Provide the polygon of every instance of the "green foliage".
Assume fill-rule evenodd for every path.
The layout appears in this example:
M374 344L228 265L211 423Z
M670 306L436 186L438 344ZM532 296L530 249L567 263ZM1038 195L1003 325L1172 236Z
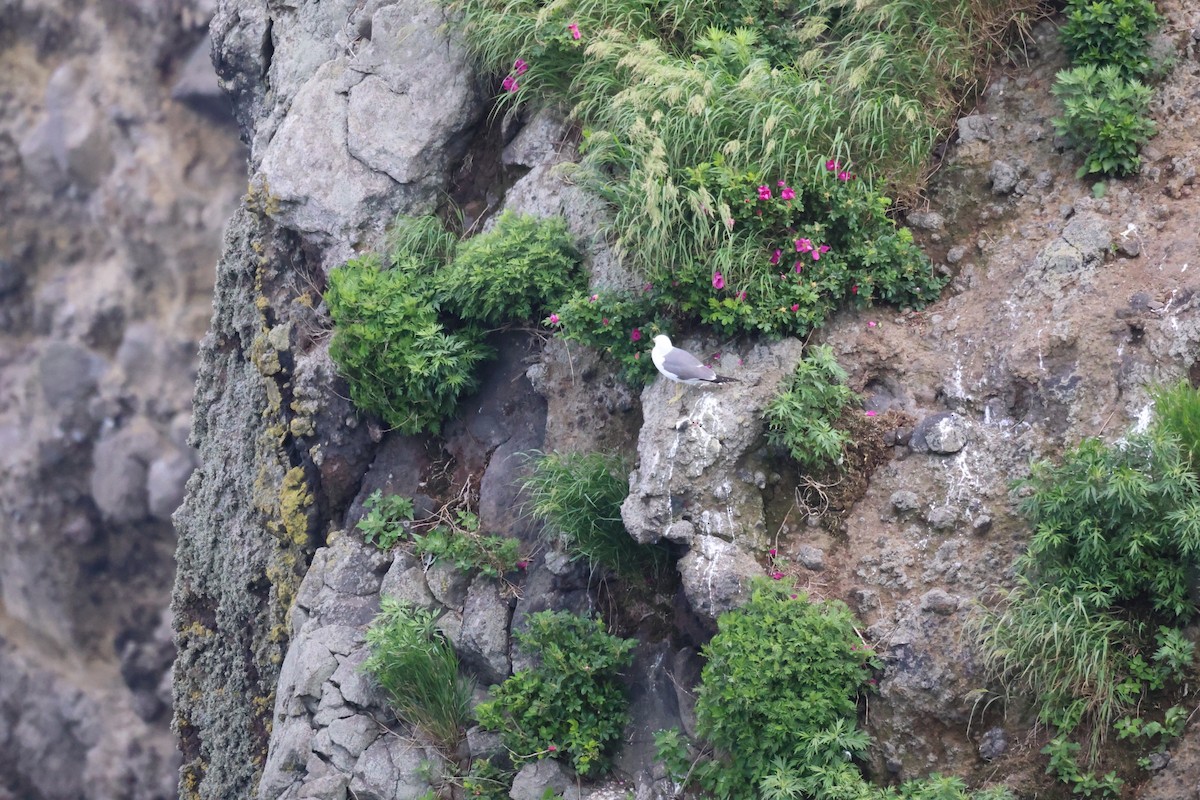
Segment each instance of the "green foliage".
M498 218L494 227L460 244L451 263L435 275L435 289L439 304L462 319L488 326L497 326L513 320L533 319L547 309L555 309L571 291L581 288L580 256L561 217L542 218L505 212Z
M565 339L589 346L614 358L620 368L622 377L629 384L639 386L649 383L657 373L648 353L651 339L666 328L664 314L656 306L656 296L648 283L644 290L636 293L604 291L593 294L580 293L569 298L548 323L561 325L561 333Z
M366 637L370 653L362 668L379 682L400 718L428 734L445 752L453 753L469 719L473 682L458 674L458 660L453 648L437 629L435 615L425 610L407 606L390 597L383 597L380 612L367 630Z
M1093 64L1059 72L1052 92L1063 101L1064 117L1054 119L1056 131L1084 154L1084 165L1076 172L1079 177L1090 174L1124 175L1136 172L1140 165L1139 149L1156 133L1156 126L1148 111L1152 90L1137 80L1123 77L1119 68L1113 65L1097 68Z
M838 364L831 348L827 345L810 348L782 389L768 404L764 413L767 424L767 439L772 444L786 448L793 458L808 470L822 470L841 463L849 434L833 426L840 415L854 400L854 393L845 385L846 373Z
M1065 9L1066 21L1060 29L1060 35L1073 64L1079 66L1094 65L1100 67L1114 64L1126 78L1144 77L1153 67L1148 56L1149 48L1147 38L1162 21L1151 0L1069 0Z
M1020 484L1031 491L1021 508L1035 528L1028 550L1017 565L1023 574L1034 576L1040 585L1056 586L1079 595L1090 610L1099 611L1141 604L1170 620L1189 618L1197 609L1189 595L1189 570L1200 553L1200 482L1189 468L1176 439L1158 427L1146 435L1131 435L1121 446L1109 446L1097 439L1088 439L1066 454L1059 467L1043 461L1032 466L1030 478Z
M455 525L439 525L414 538L414 549L416 553L452 563L458 570L468 572L476 570L481 574L494 578L498 578L516 569L520 559L519 542L516 538L493 535L484 535L478 532L478 518L469 512L459 512Z
M576 558L582 557L597 565L609 568L622 575L635 576L647 573L662 575L669 565L668 554L662 547L638 544L625 529L620 512L621 505L628 494L628 471L619 456L597 453L559 453L535 454L531 472L523 481L533 516L546 524L549 531L557 536L566 551Z
M636 641L607 635L601 621L578 617L570 613L544 611L528 616L528 628L513 632L519 648L536 659L536 665L513 675L502 684L491 688L491 698L476 708L478 722L487 729L499 731L515 763L547 757L567 758L581 775L595 775L607 770L612 748L620 738L625 723L627 700L618 678L619 670L629 664Z
M1157 423L1161 428L1177 437L1184 450L1189 467L1193 472L1200 473L1200 393L1185 380L1171 387L1160 387L1153 394L1155 405L1155 416Z
M747 797L782 765L797 769L802 777L815 779L825 771L843 765L858 774L843 753L863 753L870 739L856 728L857 694L869 678L875 655L859 642L851 613L839 602L810 603L804 595L792 600L784 590L765 581L757 581L748 605L720 616L717 633L704 649L706 660L696 706L698 732L725 755L725 764L699 771L700 785L720 797Z
M1054 776L1061 782L1068 784L1075 796L1092 797L1118 797L1124 781L1117 776L1115 772L1110 772L1101 777L1097 777L1094 771L1082 771L1077 764L1080 745L1067 739L1063 735L1053 738L1040 752L1049 756L1049 762L1046 772Z
M405 523L413 521L414 515L413 500L396 494L383 495L381 490L377 489L367 499L363 505L368 511L357 523L356 528L362 532L366 543L373 544L382 550L391 550L399 540L407 536L407 527Z
M463 795L467 798L486 800L509 800L514 774L511 770L505 770L493 764L490 759L474 759L471 764L468 774L462 778Z
M329 353L350 386L351 398L360 409L379 414L387 424L405 433L438 432L443 420L453 412L461 395L476 388L475 366L489 354L478 333L469 327L449 333L440 321L430 297L415 274L401 267L383 271L378 254L354 259L331 272L325 296L335 327Z
M387 234L386 249L389 267L400 268L415 275L426 276L432 275L453 259L458 245L458 237L449 231L438 217L431 215L416 217L397 216Z

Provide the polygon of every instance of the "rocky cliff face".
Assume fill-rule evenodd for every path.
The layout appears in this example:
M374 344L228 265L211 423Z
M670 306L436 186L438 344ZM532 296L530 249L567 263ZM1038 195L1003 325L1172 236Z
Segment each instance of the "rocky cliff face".
M429 500L437 481L474 493L483 527L535 542L537 531L515 511L522 450L579 448L623 452L637 463L624 513L628 529L642 541L668 541L681 559L677 630L644 630L632 681L639 700L619 768L639 798L667 793L650 755L649 734L660 726L691 725L689 689L698 671L695 652L721 611L736 604L772 546L783 577L817 596L843 598L861 615L887 666L867 724L876 738L869 769L882 781L940 770L980 781L1000 764L1036 789L1038 769L1005 746L1025 732L999 716L971 721L973 692L983 682L961 630L968 609L1007 569L1026 536L1007 489L1029 462L1087 434L1114 434L1145 412L1147 381L1173 378L1193 368L1199 328L1180 247L1193 214L1187 146L1192 107L1166 101L1151 167L1101 201L1092 198L1054 143L1044 86L1061 63L1050 27L1039 30L1034 65L995 80L976 112L963 119L944 180L935 181L932 207L909 217L942 268L956 277L940 303L921 313L887 308L839 315L824 332L872 410L890 422L877 438L882 465L839 527L822 527L815 517L824 486L796 501L796 477L763 450L756 412L798 356L796 343L724 346L723 367L755 378L725 393L693 394L672 408L661 384L635 396L612 379L594 356L512 334L459 419L437 440L380 432L351 409L325 355L327 320L318 297L328 271L356 249L375 246L393 213L427 211L445 191L473 214L504 207L563 214L589 248L589 267L597 285L629 284L598 234L604 211L560 179L553 165L572 156L553 114L487 124L482 92L441 12L422 2L227 2L212 22L217 68L251 148L252 192L231 226L217 280L216 315L202 350L194 439L203 461L177 519L181 535L174 621L181 656L175 672L175 715L184 753L183 792L188 797L361 798L418 797L435 782L420 745L384 728L393 718L357 669L364 657L363 628L387 593L442 612L442 627L483 683L503 678L519 658L508 638L526 614L548 606L585 610L598 601L586 574L551 551L533 559L521 593L364 546L352 527L376 487ZM1186 97L1198 76L1190 61L1177 70L1163 96ZM535 796L562 777L529 773L513 796ZM474 731L466 746L483 755L496 744ZM717 343L698 341L688 347L709 353Z
M244 150L207 58L206 22L213 11L203 2L18 2L0 3L0 246L0 663L0 796L30 798L165 798L174 796L178 759L170 729L170 665L175 655L167 606L173 575L174 532L170 520L196 461L188 437L196 344L207 324L220 232L244 188Z
M420 796L439 780L433 756L398 725L363 674L364 628L386 593L441 612L441 626L483 685L521 665L509 636L528 614L549 607L585 611L605 604L641 642L629 678L636 703L617 770L640 799L669 792L653 762L651 733L674 724L690 729L698 648L775 547L780 579L855 608L886 664L867 724L876 741L868 769L881 781L942 771L978 781L1001 769L1033 793L1042 787L1016 719L971 716L982 678L961 632L969 606L1003 576L1027 536L1007 488L1034 456L1050 455L1086 434L1114 435L1146 413L1146 383L1196 372L1200 321L1187 264L1198 206L1192 195L1197 67L1185 59L1162 90L1161 131L1142 174L1095 200L1053 140L1046 86L1060 65L1051 28L1040 29L1033 64L998 77L960 128L928 209L908 216L931 254L955 278L939 303L922 312L883 308L839 315L821 333L883 424L875 433L880 468L836 527L818 521L824 486L796 495L800 477L763 446L758 411L799 356L799 343L680 342L744 380L720 392L689 391L677 405L663 383L631 393L594 354L522 333L506 333L478 391L438 439L385 432L353 410L327 356L326 275L353 252L377 246L394 214L429 211L448 194L473 218L505 208L564 216L586 247L595 285L637 285L603 244L603 207L563 180L557 164L573 157L568 129L553 113L491 121L486 96L437 4L418 0L223 0L217 3L122 4L120 13L82 3L0 3L4 34L6 131L0 140L13 225L0 266L2 487L6 526L0 539L0 775L0 797L170 797L178 764L164 725L172 701L184 797L337 800ZM621 452L635 465L624 522L638 540L667 542L677 558L678 592L644 618L595 587L587 570L540 544L537 528L520 513L521 453L536 449ZM519 537L535 555L519 590L364 545L353 527L375 488L412 496L429 507L458 491L477 508L484 529ZM232 137L202 120L214 98L198 77L175 85L191 107L165 98L210 12L215 68L250 150L250 189L229 222L213 284L214 235L244 184ZM1194 732L1143 795L1182 797L1197 748ZM548 764L520 776L514 797L540 797L544 785L577 792L574 781ZM186 499L176 515L178 572L169 616L163 614L173 540L168 520L194 463ZM172 691L165 690L168 628L178 649ZM476 730L464 746L475 756L499 746ZM1193 29L1187 10L1171 9L1176 29ZM207 323L197 368L189 354ZM196 378L194 418L186 402Z

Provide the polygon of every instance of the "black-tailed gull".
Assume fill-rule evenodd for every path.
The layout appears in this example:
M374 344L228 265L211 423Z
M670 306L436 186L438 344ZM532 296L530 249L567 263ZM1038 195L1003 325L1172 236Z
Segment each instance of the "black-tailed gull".
M689 385L710 384L720 384L730 382L737 382L737 379L719 375L709 367L705 365L689 352L673 346L668 336L660 334L654 337L654 345L651 355L654 364L660 373L673 382ZM671 401L677 400L682 390Z

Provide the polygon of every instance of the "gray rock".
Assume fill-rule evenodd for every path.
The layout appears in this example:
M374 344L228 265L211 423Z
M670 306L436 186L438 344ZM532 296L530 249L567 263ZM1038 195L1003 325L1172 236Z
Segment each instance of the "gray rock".
M755 558L735 545L715 536L698 536L689 552L677 563L684 592L694 611L713 619L725 612L741 606L748 598L749 577L762 574L762 569Z
M1148 767L1149 771L1154 772L1162 770L1170 764L1172 758L1170 753L1165 751L1151 753L1148 757L1149 765Z
M438 603L450 609L461 611L467 601L468 589L471 584L471 575L465 571L455 568L453 564L441 562L434 562L425 573L425 578L429 591Z
M37 373L42 395L48 405L56 411L65 411L79 406L94 394L106 367L105 361L85 348L62 341L51 341L37 359Z
M969 439L969 428L966 420L952 412L941 412L924 417L914 429L909 445L916 452L930 452L946 455L958 452L964 447Z
M344 701L360 708L376 707L385 705L385 699L376 682L363 671L362 666L369 654L368 649L364 647L358 649L341 659L336 670L330 677L330 682L337 687Z
M16 292L24 286L26 278L25 270L16 259L0 258L0 296L2 296Z
M112 169L114 164L112 123L86 91L88 73L91 68L88 58L80 56L64 63L56 69L47 84L44 99L45 117L27 133L20 143L19 151L29 173L48 191L53 192L66 183L73 184L85 193L96 189Z
M1018 170L1006 162L997 160L992 165L988 173L988 178L991 184L993 194L1003 195L1012 193L1017 186L1019 179Z
M564 156L563 150L566 146L568 127L561 115L551 108L542 108L519 130L511 142L504 148L501 158L503 164L511 166L522 166L531 168L544 163L561 160Z
M1008 742L1005 731L999 727L993 727L983 733L980 739L978 751L981 758L986 761L992 761L1007 752Z
M462 630L456 642L456 648L463 666L475 673L483 685L501 683L510 673L508 641L508 630L510 611L507 601L500 595L498 582L493 579L480 576L471 585L464 608Z
M986 514L983 514L976 517L972 522L972 532L981 536L986 534L991 530L993 523L992 517Z
M960 245L956 245L947 250L946 260L948 264L954 265L960 263L965 256L967 251L965 246Z
M379 737L364 751L355 764L348 789L355 800L417 800L430 790L431 782L423 776L430 774L427 765L437 765L437 756L427 752L415 742L393 735L385 735Z
M959 520L959 515L956 509L948 506L941 506L930 510L926 517L926 520L932 529L940 531L953 530Z
M117 522L133 522L146 518L149 512L147 488L148 465L158 457L165 443L145 418L137 417L129 425L102 439L97 443L93 456L93 468L91 478L91 492L98 508L107 518Z
M523 766L514 779L509 797L513 800L540 800L548 789L568 800L579 800L580 794L576 787L574 778L562 764L554 760L545 759L528 763Z
M894 509L901 514L917 511L921 506L918 496L914 492L907 490L898 490L891 495L889 501Z
M146 485L147 502L149 513L156 518L168 523L171 516L183 501L187 481L196 466L192 454L176 450L152 461L147 472Z
M797 561L808 570L819 571L823 570L825 565L824 561L825 555L823 550L814 546L808 545L802 545L797 549L796 554Z
M477 725L468 729L466 733L467 749L472 759L484 759L502 755L507 752L500 733L486 730Z
M277 800L287 789L304 775L306 765L312 753L313 732L307 717L277 716L272 730L271 747L264 764L257 797L261 800Z
M991 139L990 123L983 115L974 114L959 119L957 123L960 144L967 144L975 142L985 142Z
M959 598L941 589L933 589L923 595L920 601L920 609L942 615L948 615L953 613L959 608Z
M1135 258L1139 256L1141 252L1141 240L1135 236L1128 236L1126 237L1119 237L1116 241L1116 250L1119 255L1126 258Z
M924 230L935 231L943 230L945 226L945 219L940 213L933 211L914 211L907 214L907 220L910 226Z
M359 757L378 737L391 735L384 731L376 720L367 715L352 715L332 720L327 727L317 731L313 739L313 751L324 757L337 769L348 773L353 769Z

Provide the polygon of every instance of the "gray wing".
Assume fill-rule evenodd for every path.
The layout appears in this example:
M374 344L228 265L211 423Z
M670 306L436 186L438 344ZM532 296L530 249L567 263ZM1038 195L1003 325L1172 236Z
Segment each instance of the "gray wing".
M677 376L678 380L696 380L711 381L715 379L716 375L712 369L704 365L690 353L678 348L673 348L666 355L663 361L664 369Z

